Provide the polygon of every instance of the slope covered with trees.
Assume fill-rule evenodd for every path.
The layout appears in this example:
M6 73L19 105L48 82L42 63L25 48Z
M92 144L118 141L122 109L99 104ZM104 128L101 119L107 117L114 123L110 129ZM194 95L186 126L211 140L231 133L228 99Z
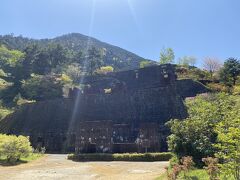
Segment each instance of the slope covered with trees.
M68 51L69 55L76 58L80 55L87 55L87 50L93 47L99 51L100 51L103 56L103 63L106 67L108 65L113 66L115 70L124 70L138 68L140 62L145 59L135 54L123 49L100 41L94 38L90 37L77 33L73 33L65 35L61 36L51 39L41 39L39 40L27 38L20 36L16 37L11 35L0 36L0 43L11 49L15 49L23 51L28 47L33 44L34 44L42 48L50 45L51 44L57 44L63 47Z
M25 38L21 36L16 37L11 35L0 36L0 92L1 106L6 106L13 107L22 103L48 99L58 98L63 96L64 87L68 86L78 86L83 76L97 74L103 74L108 72L139 68L142 58L130 52L115 46L105 43L93 38L76 33L72 33L51 39L40 39L40 40ZM3 118L8 111L4 109ZM153 61L145 60L147 62L151 64Z

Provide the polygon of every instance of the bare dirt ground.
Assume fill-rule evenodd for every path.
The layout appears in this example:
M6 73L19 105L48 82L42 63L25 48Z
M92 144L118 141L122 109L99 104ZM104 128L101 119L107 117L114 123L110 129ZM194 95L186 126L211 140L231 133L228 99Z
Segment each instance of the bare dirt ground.
M46 156L35 161L25 164L14 166L9 167L4 166L0 166L0 180L90 180L94 179L105 180L139 180L143 179L146 180L150 179L154 179L160 175L165 172L164 167L168 165L168 162L74 162L66 159L67 155L46 155Z

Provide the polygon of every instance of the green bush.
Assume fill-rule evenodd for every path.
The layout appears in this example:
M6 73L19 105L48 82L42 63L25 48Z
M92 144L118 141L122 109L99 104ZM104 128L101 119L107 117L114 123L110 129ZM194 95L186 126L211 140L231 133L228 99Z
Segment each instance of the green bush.
M176 154L173 154L171 159L170 160L170 168L173 168L173 166L180 163L180 161Z
M114 70L115 69L111 66L103 66L98 69L96 71L97 74L106 74L110 72L113 72Z
M60 98L62 97L63 93L63 85L68 81L66 76L50 75L44 75L46 76L40 75L32 74L30 79L24 80L22 86L23 92L22 94L24 98L38 101L45 100Z
M133 153L115 154L70 154L68 155L68 159L76 161L150 161L148 162L155 161L167 161L172 158L172 154L167 152L168 153L147 153L143 154L137 153Z
M178 157L188 156L192 156L197 166L203 166L202 158L209 157L213 157L218 150L214 144L217 144L217 139L219 132L216 131L216 126L220 123L226 124L225 121L230 122L233 112L239 112L240 103L239 105L240 99L238 96L232 96L222 93L217 94L209 94L201 95L187 101L186 100L186 104L188 108L188 112L189 116L184 120L173 120L168 122L167 125L169 125L172 134L168 138L168 144L169 150L178 155ZM225 132L227 128L220 128ZM235 115L235 117L239 118L239 115ZM237 147L236 145L233 147Z
M233 95L240 95L240 85L237 85L233 87Z
M224 85L225 84L215 83L208 83L207 86L209 88L214 92L226 92L224 93L230 92L230 88Z
M179 65L177 66L176 67L176 73L178 77L178 79L193 79L198 81L201 80L209 80L211 79L210 76L209 72L208 72L204 70L202 70L198 68L187 66Z
M12 110L2 107L0 107L0 120L1 120L7 116L8 114L12 113Z
M20 160L20 158L29 156L32 151L32 148L30 144L29 138L24 136L20 136L8 135L0 134L0 158L6 159L8 161L6 162L11 162L13 163L19 160Z

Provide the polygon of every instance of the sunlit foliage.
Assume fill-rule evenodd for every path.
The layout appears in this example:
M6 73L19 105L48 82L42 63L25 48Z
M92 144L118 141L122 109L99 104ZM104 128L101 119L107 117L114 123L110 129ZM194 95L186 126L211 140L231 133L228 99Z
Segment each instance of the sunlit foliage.
M7 160L9 162L15 162L19 160L23 157L27 157L32 151L32 146L31 148L30 142L28 137L20 136L8 135L0 134L0 157Z

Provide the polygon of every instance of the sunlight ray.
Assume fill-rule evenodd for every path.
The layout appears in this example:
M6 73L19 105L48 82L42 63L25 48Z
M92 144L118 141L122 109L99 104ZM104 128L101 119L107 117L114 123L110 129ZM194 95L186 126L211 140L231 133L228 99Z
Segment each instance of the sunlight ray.
M135 9L134 8L134 7L131 0L127 0L127 3L130 10L130 12L132 16L134 22L138 30L142 29L140 28L140 24L139 24Z
M90 23L89 28L88 39L86 48L84 54L85 56L83 64L83 69L85 69L87 65L88 57L88 51L91 46L91 37L94 24L95 17L96 1L97 0L93 0L92 7ZM73 109L72 115L69 123L68 132L67 134L73 130L74 122L76 121L77 117L77 112L79 109L81 98L81 93L82 92L78 91L77 96L75 100L75 103ZM83 83L84 77L83 75L80 80L79 85L81 85Z

